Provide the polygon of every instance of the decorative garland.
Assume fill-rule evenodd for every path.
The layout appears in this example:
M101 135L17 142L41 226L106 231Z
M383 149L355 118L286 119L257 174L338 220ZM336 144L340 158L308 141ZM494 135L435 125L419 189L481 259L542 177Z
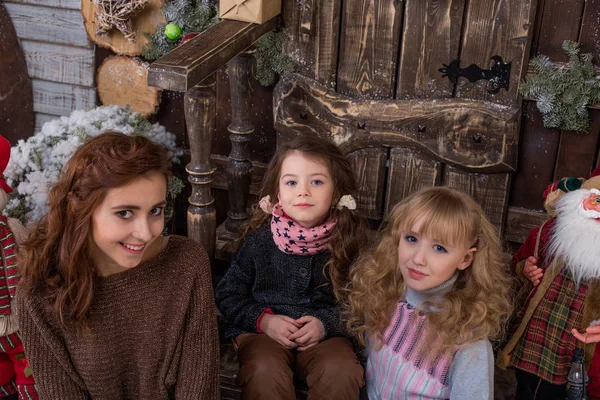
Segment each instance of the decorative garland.
M116 130L128 135L137 134L145 136L169 148L173 163L179 163L183 152L176 144L174 134L167 132L165 128L157 123L152 124L140 114L126 107L112 106L103 106L87 111L79 110L73 111L69 117L61 117L45 123L40 131L25 141L21 139L11 150L10 160L5 172L6 181L13 190L4 211L8 217L17 218L27 225L45 215L48 210L48 191L57 181L62 168L81 144L87 139L108 130ZM174 177L168 184L168 202L170 205L185 185L180 179ZM172 215L173 207L167 206L164 214L167 221Z
M148 36L149 41L142 50L142 57L149 61L154 61L216 23L220 20L217 6L200 0L166 0L163 10L167 23L157 27L154 33ZM293 71L293 63L290 57L284 53L283 48L286 39L283 31L274 31L265 35L255 43L256 77L263 86L273 85L281 74Z
M521 84L519 90L522 95L534 98L537 102L537 107L542 114L544 127L583 132L589 132L591 125L587 106L600 102L600 79L595 74L591 54L580 54L579 43L567 40L561 46L569 58L568 68L555 66L547 56L542 55L534 58L531 62L535 74L526 78Z

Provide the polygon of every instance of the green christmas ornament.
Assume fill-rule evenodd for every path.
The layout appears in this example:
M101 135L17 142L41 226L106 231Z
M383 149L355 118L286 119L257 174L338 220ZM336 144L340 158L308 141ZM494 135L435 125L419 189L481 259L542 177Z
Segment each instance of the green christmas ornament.
M175 23L170 23L165 26L165 28L164 32L166 37L171 40L176 40L180 38L182 33L182 30L180 26Z

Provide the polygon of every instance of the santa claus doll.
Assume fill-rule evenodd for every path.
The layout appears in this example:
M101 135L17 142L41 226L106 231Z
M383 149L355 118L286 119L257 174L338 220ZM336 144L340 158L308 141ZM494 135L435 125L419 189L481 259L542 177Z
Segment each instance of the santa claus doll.
M17 243L22 241L26 235L25 229L18 220L0 215L0 255L2 262L0 266L0 400L38 400L34 385L34 380L26 359L23 347L18 332L19 327L13 300L19 278L17 258ZM0 135L0 213L7 204L8 196L12 191L2 175L9 161L11 147L8 141Z
M499 367L514 366L517 380L516 399L564 399L566 395L566 384L574 350L578 347L584 347L590 381L588 393L591 399L600 399L600 346L596 347L598 329L595 325L600 315L600 167L597 167L588 180L571 178L562 180L550 186L545 194L546 200L545 206L551 218L540 227L534 229L512 259L511 270L521 281L530 284L524 286L524 302L518 311L508 342L498 355Z

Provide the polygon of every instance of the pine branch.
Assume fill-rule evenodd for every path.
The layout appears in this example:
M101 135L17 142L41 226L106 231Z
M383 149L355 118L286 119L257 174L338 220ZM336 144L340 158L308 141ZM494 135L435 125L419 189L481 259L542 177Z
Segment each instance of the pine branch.
M254 56L256 63L256 77L263 86L270 86L277 82L279 76L285 73L293 71L294 67L293 63L290 57L285 53L283 48L286 40L285 34L281 31L273 31L268 33L258 40L255 46L256 50Z
M565 40L562 46L569 59L568 68L554 66L548 57L541 55L530 61L535 73L521 82L519 90L521 94L535 99L543 120L545 127L586 132L590 131L590 119L587 106L600 102L600 80L595 75L591 54L580 54L580 46L576 42Z

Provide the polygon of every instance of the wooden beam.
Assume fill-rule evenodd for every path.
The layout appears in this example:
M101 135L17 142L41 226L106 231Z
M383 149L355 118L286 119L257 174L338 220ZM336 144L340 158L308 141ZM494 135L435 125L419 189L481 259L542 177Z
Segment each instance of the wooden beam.
M435 159L458 166L469 172L488 173L513 172L516 168L520 112L520 108L503 106L483 101L456 99L406 100L359 100L336 93L310 79L297 74L287 74L281 78L274 91L274 105L275 127L284 140L300 134L330 136L345 154L366 147L408 147L429 153Z
M182 92L186 91L202 81L250 46L263 35L278 27L278 16L262 24L258 24L229 20L223 20L200 34L188 42L171 51L151 64L148 73L148 85L164 89Z

